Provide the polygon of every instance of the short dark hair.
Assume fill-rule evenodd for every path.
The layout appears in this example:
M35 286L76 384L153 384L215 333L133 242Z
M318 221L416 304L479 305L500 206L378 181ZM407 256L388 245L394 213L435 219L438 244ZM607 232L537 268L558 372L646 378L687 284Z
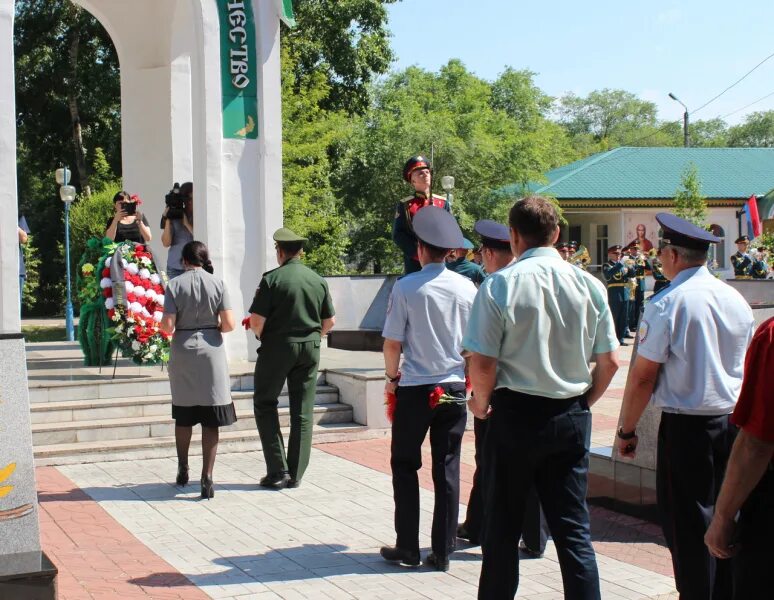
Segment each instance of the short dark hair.
M559 224L559 216L555 206L550 200L544 197L535 195L525 197L517 201L511 209L509 215L509 226L521 236L530 248L548 245L552 243L552 238Z
M114 195L113 199L113 203L115 203L121 201L130 201L131 199L130 195L128 192L121 190Z
M446 249L437 247L418 240L418 243L422 245L426 250L433 261L437 261L445 258L449 253L451 249Z
M286 255L290 256L294 256L300 253L303 248L303 242L299 241L287 242L283 242L277 241L277 245L282 252Z
M189 265L202 267L206 271L209 273L213 273L214 269L210 260L208 250L206 245L199 241L190 241L182 248L182 259Z

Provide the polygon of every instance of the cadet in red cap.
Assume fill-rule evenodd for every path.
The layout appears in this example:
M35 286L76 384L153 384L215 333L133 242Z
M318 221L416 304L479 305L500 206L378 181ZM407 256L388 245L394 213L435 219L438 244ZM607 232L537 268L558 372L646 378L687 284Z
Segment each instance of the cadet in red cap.
M432 179L432 168L429 160L421 154L410 158L403 167L403 179L414 187L414 194L403 199L397 205L392 233L393 240L403 252L405 274L413 273L421 269L417 254L417 238L413 229L413 218L420 209L426 206L434 206L451 211L445 198L431 193Z

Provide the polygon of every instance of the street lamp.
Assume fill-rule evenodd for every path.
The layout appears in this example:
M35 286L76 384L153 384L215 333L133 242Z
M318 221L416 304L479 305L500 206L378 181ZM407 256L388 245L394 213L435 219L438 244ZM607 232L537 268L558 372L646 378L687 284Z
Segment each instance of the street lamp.
M688 107L671 92L668 95L671 99L677 102L683 106L685 110L683 116L684 143L684 147L690 147L689 138L689 114Z
M76 194L76 188L69 183L71 171L66 167L55 170L56 184L60 185L60 198L65 204L65 236L66 268L66 305L65 309L66 331L68 341L74 341L74 325L73 310L71 294L70 249L69 222L69 212L71 203L75 200Z
M441 185L443 189L446 193L446 199L450 211L451 209L452 196L451 192L454 188L455 180L453 176L446 175L441 178Z

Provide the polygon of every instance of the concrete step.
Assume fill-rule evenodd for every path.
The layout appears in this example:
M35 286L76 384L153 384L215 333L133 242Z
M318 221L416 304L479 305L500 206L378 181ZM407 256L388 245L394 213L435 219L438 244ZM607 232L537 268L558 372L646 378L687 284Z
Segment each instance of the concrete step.
M31 424L58 423L65 423L77 421L91 421L103 419L111 419L158 416L169 416L171 412L171 397L168 393L159 395L115 398L39 402L31 405ZM338 391L334 386L318 385L314 404L331 404L338 401ZM237 412L252 411L253 391L232 391L232 396ZM286 407L290 405L287 390L283 390L279 398L279 407Z
M102 442L114 440L133 440L145 438L165 437L174 435L174 422L169 413L165 415L50 423L40 423L32 425L32 435L34 448L59 444L71 444L81 442ZM352 422L353 415L351 406L337 403L315 405L313 419L314 425ZM255 430L255 423L252 410L246 411L237 411L238 421L229 427L221 428L221 431L232 431ZM289 427L289 408L279 408L280 427Z
M153 458L172 457L176 455L174 435L137 439L45 445L39 445L34 448L35 462L36 466L58 465ZM352 423L331 423L316 425L313 429L313 443L317 444L384 437L390 430L374 429ZM261 450L260 440L253 422L253 428L234 431L221 430L218 453L241 452ZM191 456L201 455L201 436L198 428L195 428L190 449ZM286 441L289 434L289 428L283 426L282 431Z

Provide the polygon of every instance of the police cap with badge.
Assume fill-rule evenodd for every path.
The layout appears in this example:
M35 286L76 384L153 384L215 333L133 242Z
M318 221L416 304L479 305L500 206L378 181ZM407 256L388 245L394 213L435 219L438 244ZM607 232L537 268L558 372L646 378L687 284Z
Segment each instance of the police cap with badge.
M703 229L675 215L668 213L658 213L655 218L661 226L663 231L662 238L662 244L675 246L702 251L707 251L711 243L718 243L722 240L710 232Z
M483 247L494 249L506 249L510 250L510 239L508 227L493 220L478 220L474 226L474 232L478 234L481 238L481 243Z
M442 249L464 248L464 237L456 220L447 210L434 206L426 206L418 211L413 220L413 229L416 236L423 244Z

